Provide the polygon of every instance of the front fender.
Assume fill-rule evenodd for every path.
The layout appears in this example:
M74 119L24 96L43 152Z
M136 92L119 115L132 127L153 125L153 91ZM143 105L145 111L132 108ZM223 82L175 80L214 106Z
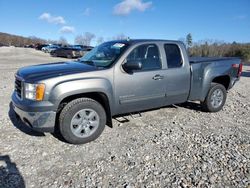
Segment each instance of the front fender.
M87 78L89 79L72 80L60 83L53 87L50 93L49 100L50 101L54 103L55 110L57 110L62 100L70 96L80 94L95 92L100 92L105 94L108 98L110 104L110 109L112 112L113 106L113 89L111 84L109 80L101 78L90 78L92 79Z

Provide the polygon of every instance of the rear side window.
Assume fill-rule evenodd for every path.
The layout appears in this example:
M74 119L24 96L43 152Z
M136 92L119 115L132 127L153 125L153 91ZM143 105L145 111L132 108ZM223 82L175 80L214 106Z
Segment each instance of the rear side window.
M146 45L141 45L132 50L130 54L127 56L127 60L133 60L140 61L142 64L142 70L150 70L161 69L161 64L160 55L158 47L154 44L144 44Z
M164 46L166 55L168 68L177 68L182 66L182 60L181 53L179 47L175 44L165 44Z

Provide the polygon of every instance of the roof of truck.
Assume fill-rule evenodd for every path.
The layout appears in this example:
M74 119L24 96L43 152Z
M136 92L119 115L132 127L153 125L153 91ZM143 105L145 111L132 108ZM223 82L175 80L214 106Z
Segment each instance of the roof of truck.
M132 44L144 42L171 42L178 43L176 42L181 43L183 42L175 40L171 40L155 39L126 39L124 40L114 40L111 42L123 43Z

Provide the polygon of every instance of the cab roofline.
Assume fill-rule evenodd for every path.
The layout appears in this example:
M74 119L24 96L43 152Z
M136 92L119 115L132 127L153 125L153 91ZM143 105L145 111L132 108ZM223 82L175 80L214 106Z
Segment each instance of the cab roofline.
M134 44L138 43L151 42L165 42L172 43L170 42L179 43L183 43L183 42L176 40L171 40L155 39L125 39L121 40L112 40L107 42L115 42L119 43Z

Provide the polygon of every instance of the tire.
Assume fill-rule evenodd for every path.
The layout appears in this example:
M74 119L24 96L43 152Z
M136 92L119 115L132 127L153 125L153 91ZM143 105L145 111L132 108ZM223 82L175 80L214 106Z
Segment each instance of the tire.
M68 142L72 144L82 144L87 143L96 139L100 136L104 129L106 124L106 113L102 105L96 101L89 98L80 98L72 101L65 106L61 112L59 116L59 130L63 138Z
M57 54L55 53L51 53L52 58L53 57L57 57Z
M202 107L202 109L207 112L216 112L220 111L223 107L226 101L227 93L227 92L225 88L222 84L214 83L212 83L209 90L207 95L205 99L206 100L201 103Z
M69 59L72 59L72 55L68 54L66 57Z

